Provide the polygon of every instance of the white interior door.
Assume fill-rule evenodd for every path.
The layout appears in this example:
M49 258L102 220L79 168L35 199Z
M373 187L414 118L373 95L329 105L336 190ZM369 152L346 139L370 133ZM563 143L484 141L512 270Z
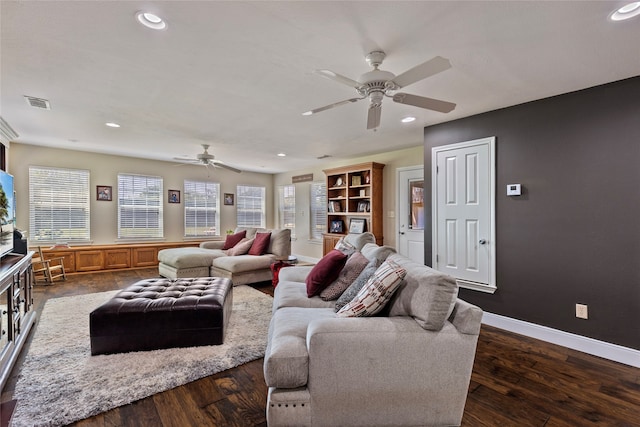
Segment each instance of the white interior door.
M422 165L408 168L401 168L397 170L398 196L398 210L397 222L398 238L398 252L403 255L421 264L425 264L424 253L424 233L425 228L424 195L424 167Z
M460 286L491 292L495 292L495 224L494 217L495 193L494 155L495 138L485 138L479 140L433 148L433 178L434 212L433 229L434 268L457 278Z

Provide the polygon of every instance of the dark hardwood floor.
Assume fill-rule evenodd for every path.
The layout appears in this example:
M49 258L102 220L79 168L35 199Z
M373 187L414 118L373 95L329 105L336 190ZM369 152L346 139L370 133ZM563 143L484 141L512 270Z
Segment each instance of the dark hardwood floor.
M483 326L479 340L476 358L462 426L640 426L640 369L631 367L491 327ZM266 426L265 412L266 392L262 370L262 358L239 367L210 376L76 423L78 427L101 426ZM40 313L45 301L49 298L119 289L140 279L157 276L157 268L149 269L70 276L67 282L35 287L34 297L36 310ZM28 350L33 332L1 396L4 423L12 408L12 397L20 367ZM272 289L269 283L254 285L262 291L272 295Z

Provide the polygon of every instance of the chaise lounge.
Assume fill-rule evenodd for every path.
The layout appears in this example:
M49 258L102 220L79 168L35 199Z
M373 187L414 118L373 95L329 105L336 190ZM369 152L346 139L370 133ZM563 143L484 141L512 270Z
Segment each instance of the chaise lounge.
M164 277L173 279L188 277L220 277L230 279L234 286L272 280L272 273L270 267L278 258L287 258L291 253L291 230L284 229L237 228L234 233L225 240L202 242L198 248L193 247L165 249L158 252L159 267L159 274ZM264 248L252 253L253 246L255 242L266 240L268 234L268 241ZM230 242L235 242L230 248Z

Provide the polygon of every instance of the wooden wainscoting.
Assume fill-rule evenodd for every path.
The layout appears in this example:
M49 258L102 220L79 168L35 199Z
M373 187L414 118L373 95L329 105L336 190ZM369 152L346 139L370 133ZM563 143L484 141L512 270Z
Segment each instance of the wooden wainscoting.
M189 242L170 242L139 244L121 244L107 245L73 246L68 248L54 249L42 249L45 259L62 256L66 273L70 274L127 269L132 269L158 266L158 252L163 249L183 247L198 247L201 241L191 241Z

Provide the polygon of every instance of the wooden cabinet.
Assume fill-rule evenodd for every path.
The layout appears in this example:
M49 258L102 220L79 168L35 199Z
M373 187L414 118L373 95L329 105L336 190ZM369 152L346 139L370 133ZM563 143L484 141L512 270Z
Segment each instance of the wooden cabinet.
M350 231L350 227L355 227L358 223L362 225L362 231L368 231L373 233L379 246L383 244L383 172L384 164L371 162L325 170L327 191L327 229L323 239L323 253L325 254L335 246L335 242Z
M73 246L61 249L43 249L44 259L62 257L66 273L80 273L132 268L152 267L158 265L158 252L163 249L181 247L198 247L201 241L191 242L171 242L140 244L126 244L83 246Z
M8 255L0 260L0 389L3 388L26 340L29 332L35 320L35 313L32 307L33 303L32 289L33 281L31 263L33 252L30 252L26 255Z

